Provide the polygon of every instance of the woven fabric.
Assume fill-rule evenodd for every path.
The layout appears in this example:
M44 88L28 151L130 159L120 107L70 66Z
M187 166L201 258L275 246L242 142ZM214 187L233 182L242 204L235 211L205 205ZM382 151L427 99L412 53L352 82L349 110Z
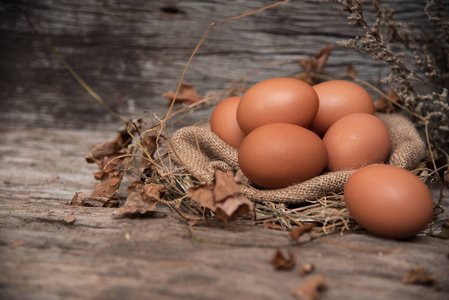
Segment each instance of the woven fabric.
M202 181L208 182L213 181L215 170L232 171L241 179L244 185L243 194L248 198L255 202L271 201L281 203L299 203L309 200L315 200L332 193L338 193L342 191L347 180L356 170L351 170L328 172L301 183L284 188L267 190L254 187L239 169L238 160L238 151L226 143L208 129L194 126L182 128L175 132L171 138L171 155L174 161L183 167L192 175ZM403 168L411 170L423 159L426 149L425 145L412 122L402 114L377 114L389 130L391 137L391 151L386 163Z

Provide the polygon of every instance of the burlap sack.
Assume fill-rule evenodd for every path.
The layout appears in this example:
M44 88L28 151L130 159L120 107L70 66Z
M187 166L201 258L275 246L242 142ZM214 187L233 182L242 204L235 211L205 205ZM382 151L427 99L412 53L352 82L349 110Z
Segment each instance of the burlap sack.
M238 160L238 151L223 141L208 129L192 126L182 128L175 132L171 138L172 150L172 157L175 162L185 168L194 176L202 181L209 182L213 180L215 170L231 171L237 174L242 180L244 184L243 192L246 197L256 202L271 201L281 203L299 203L309 200L315 200L331 193L338 193L342 191L347 180L354 170L332 172L328 172L304 182L280 189L264 190L253 187L249 181L239 169ZM424 157L426 149L425 144L421 138L410 120L399 114L376 114L385 124L390 132L392 144L390 154L386 163L406 169L413 169Z

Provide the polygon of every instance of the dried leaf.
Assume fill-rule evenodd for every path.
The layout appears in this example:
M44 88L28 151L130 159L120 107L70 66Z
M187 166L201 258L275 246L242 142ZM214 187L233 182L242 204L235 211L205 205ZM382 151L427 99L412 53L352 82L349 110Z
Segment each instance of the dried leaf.
M389 99L382 97L377 100L375 104L375 107L376 111L381 112L389 113L394 112L395 109L392 103L393 102L398 102L399 98L396 93L392 90L390 90L387 95Z
M358 74L358 70L357 69L353 64L348 64L350 65L345 66L345 70L348 75L348 76L353 77L354 77Z
M235 181L231 172L226 173L216 170L215 173L215 179L214 183L208 183L188 188L187 196L200 203L201 206L208 208L214 212L215 212L216 216L223 221L228 222L233 220L252 211L254 207L254 204L242 194L242 186Z
M203 184L195 186L189 188L187 192L187 196L196 201L200 203L201 206L211 209L213 211L217 210L216 209L213 190L214 186L212 183L205 183L207 184Z
M193 86L186 83L182 83L178 94L176 98L176 103L179 103L192 104L201 100L202 98L197 94L195 89ZM175 93L175 91L169 91L167 92L162 94L162 97L167 99L168 101L169 99L169 105L171 104L174 99Z
M326 289L327 289L326 277L323 275L317 275L312 277L311 277L302 285L298 288L293 291L292 292L293 295L299 299L308 300L315 300L319 299L320 293L322 291Z
M86 163L96 163L101 171L103 170L107 164L111 168L117 168L121 163L122 165L127 158L126 157L120 158L116 158L129 153L130 151L126 148L129 143L129 139L125 141L123 135L123 133L119 133L113 141L107 142L101 144L97 144L91 151L91 155L85 157Z
M124 205L117 210L117 215L123 217L139 215L143 215L155 209L160 200L161 191L164 187L163 185L151 183L146 185L137 184L134 189L130 194L127 199Z
M142 146L150 156L153 159L153 155L157 148L157 136L148 134L141 138L140 142ZM151 166L151 162L147 159L143 159L141 163L140 168L147 168Z
M116 169L107 169L109 170L100 171L94 174L94 178L101 181L96 183L93 191L91 194L92 197L104 197L108 198L115 195L118 190L122 180L123 174Z
M312 273L315 270L315 266L312 264L302 264L299 269L299 273L301 277L303 277L308 274Z
M291 270L294 266L296 262L296 256L291 252L288 253L288 258L286 257L282 251L278 248L277 248L275 253L271 258L272 263L275 270Z
M270 219L263 221L263 225L265 229L273 229L278 230L285 231L288 229L284 226L282 226L278 224L276 224Z
M234 179L233 174L230 172L225 173L220 171L215 171L215 180L214 193L215 201L218 202L222 201L231 196L233 196L241 193L242 189L242 185L237 183Z
M119 203L120 203L118 199L114 197L95 197L89 196L83 193L79 192L80 193L75 193L75 194L69 204L70 205L84 206L101 207L118 207Z
M238 194L229 197L225 199L225 201L216 202L216 210L215 212L217 217L223 221L228 222L234 220L240 216L242 216L252 211L253 209L253 203L242 194Z
M316 59L315 68L314 72L318 73L322 73L329 57L331 53L333 48L333 44L329 44L319 51L315 57Z
M69 214L64 217L64 221L69 224L73 223L75 220L76 219L74 214L75 213L71 212Z
M17 247L23 246L26 242L25 240L21 239L17 239L13 241L9 246L9 248L13 249Z
M298 61L302 67L306 74L299 74L296 78L304 81L312 85L315 84L316 79L313 74L321 74L323 71L333 48L333 44L329 44L318 52L314 57L302 58L301 57Z
M293 241L298 242L299 242L299 238L305 233L309 233L314 229L315 225L313 224L309 224L307 225L302 226L298 227L295 227L290 233L290 237Z
M414 284L429 285L433 284L436 279L436 275L429 275L427 271L420 267L415 267L410 271L405 274L402 279L402 283L407 284Z

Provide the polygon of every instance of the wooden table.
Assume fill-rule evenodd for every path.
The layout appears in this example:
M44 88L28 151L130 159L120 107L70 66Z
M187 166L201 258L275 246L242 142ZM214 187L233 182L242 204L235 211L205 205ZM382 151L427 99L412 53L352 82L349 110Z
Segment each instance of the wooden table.
M2 140L0 149L0 299L294 299L291 292L316 274L324 274L328 286L319 299L446 299L449 294L449 241L422 235L407 241L385 240L363 232L347 232L309 241L306 235L300 244L291 243L287 232L265 229L245 219L229 223L214 221L189 229L183 220L162 206L151 216L144 218L116 218L114 208L73 207L66 205L76 192L90 193L93 188L96 166L86 164L84 158L95 144L110 140L115 136L118 122L85 92L30 28L22 13L2 4L3 18L0 29L0 128ZM20 7L27 12L35 27L113 109L128 118L142 116L145 110L164 113L167 109L166 102L160 95L164 92L175 89L189 55L211 22L220 20L273 3L269 1L231 1L213 2L184 1L156 2L124 1L120 3L85 1L22 1ZM225 89L227 84L270 62L313 55L329 43L348 38L358 33L346 25L345 14L338 11L336 6L315 1L295 1L277 8L214 28L189 69L185 80L194 85L200 95ZM373 83L377 81L379 72L378 63L336 46L326 69L329 73L341 74L346 64L351 63L359 68L359 76ZM296 267L289 271L275 271L270 260L276 248L297 255ZM433 285L402 284L402 276L415 267L421 267L436 277ZM297 63L265 68L251 78L250 82L301 71ZM191 116L177 126L194 124L209 117L210 108ZM401 19L409 19L420 6L409 1L406 9L397 12ZM314 264L315 272L305 277L299 277L298 267L303 264ZM447 212L449 201L447 188L443 202ZM448 212L440 216L438 226L448 218ZM65 218L73 213L76 221L69 223ZM387 1L390 6L399 1Z

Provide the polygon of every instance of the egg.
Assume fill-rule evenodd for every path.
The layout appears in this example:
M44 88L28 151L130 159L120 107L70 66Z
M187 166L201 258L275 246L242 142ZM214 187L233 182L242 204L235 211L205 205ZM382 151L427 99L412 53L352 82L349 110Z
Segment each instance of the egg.
M224 141L233 147L238 149L245 136L245 135L238 125L236 117L236 113L238 105L241 99L242 98L238 96L227 98L218 103L212 113L210 121L210 127L212 131Z
M349 81L341 80L331 80L312 86L319 98L319 109L310 127L311 129L322 137L331 125L344 116L355 113L368 113L374 115L375 111L373 100L369 94L364 88L357 84Z
M327 164L327 152L323 142L316 134L309 130L297 125L285 123L273 123L260 126L249 133L241 143L238 154L238 162L242 172L251 182L260 187L270 189L286 187L293 184L302 182L320 174Z
M256 128L263 125L271 123L288 123L308 127L314 118L318 110L319 104L317 95L313 88L308 84L300 80L292 78L272 78L260 82L249 88L244 94L237 109L237 121L240 127L246 135Z
M371 165L358 170L347 180L344 190L344 200L347 208L356 222L370 232L381 237L400 239L404 239L412 237L421 231L424 230L431 220L433 213L433 204L431 192L419 177L407 170L397 167L389 165Z
M328 152L328 163L327 170L332 171L355 169L371 164L378 163L383 163L389 155L391 143L390 135L387 126L378 118L370 114L362 113L355 113L344 117L333 124L324 135L323 140Z

